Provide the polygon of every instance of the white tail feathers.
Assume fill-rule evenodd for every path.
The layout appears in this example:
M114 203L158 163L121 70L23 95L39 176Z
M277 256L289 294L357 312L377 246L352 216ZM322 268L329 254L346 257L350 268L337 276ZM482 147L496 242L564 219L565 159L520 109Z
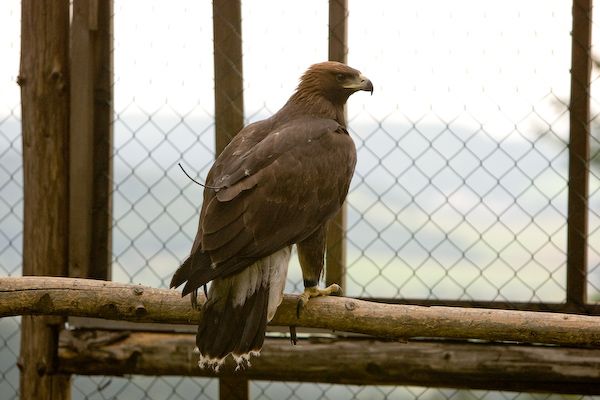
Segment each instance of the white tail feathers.
M222 358L214 358L206 357L200 354L198 362L198 366L202 369L206 368L211 369L218 373L225 362L227 356ZM250 358L253 356L256 357L260 356L260 350L258 351L252 351L248 353L238 355L231 353L231 355L234 360L236 364L235 371L242 370L251 366ZM199 353L197 346L194 350L194 353Z
M267 282L269 287L269 322L272 318L277 308L281 303L286 280L289 261L291 253L291 245L267 257L262 259L230 278L233 289L235 294L234 299L234 306L240 306L262 286L267 288Z

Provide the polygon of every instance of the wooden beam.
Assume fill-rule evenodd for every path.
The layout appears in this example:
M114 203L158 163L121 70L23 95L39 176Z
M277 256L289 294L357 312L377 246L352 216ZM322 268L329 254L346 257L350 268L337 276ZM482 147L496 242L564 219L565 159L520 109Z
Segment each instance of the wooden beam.
M213 0L214 65L215 95L215 120L216 152L217 156L235 135L243 128L244 122L242 43L241 12L241 0Z
M69 275L73 277L87 277L99 279L110 279L111 248L111 234L112 216L111 212L112 158L112 117L113 113L112 90L112 26L113 4L112 0L101 1L91 0L74 0L73 5L73 13L71 29L71 82L70 149L70 162Z
M112 225L113 143L113 17L113 0L91 0L90 11L90 25L93 50L93 107L93 169L92 218L91 250L89 268L85 276L90 278L111 280L112 248Z
M236 374L225 376L219 376L219 393L220 399L233 400L242 400L249 399L249 382L248 378L242 375Z
M93 53L89 24L90 6L90 0L74 0L71 30L70 107L70 145L69 198L69 276L76 277L87 277L90 266L93 228L92 221L93 185L93 116L94 112Z
M346 281L346 205L344 204L342 208L334 218L328 224L326 255L325 282L327 286L336 283L340 285L343 293L345 289ZM346 63L348 50L347 41L348 11L347 0L329 0L329 19L328 60Z
M24 189L23 275L66 275L68 251L68 180L69 78L69 0L47 2L34 0L22 0L21 58L18 82L21 87ZM21 350L18 363L20 370L20 395L22 399L70 399L69 375L55 375L58 327L64 320L60 318L23 317L21 324Z
M241 4L241 0L213 0L214 67L215 93L215 154L218 155L238 132L244 127L243 74ZM248 399L248 381L232 377L225 380L220 380L220 399Z
M226 364L217 375L212 371L198 368L192 349L196 342L193 334L152 333L146 332L127 333L110 331L75 330L60 332L59 367L62 372L86 375L117 375L130 374L157 375L218 376L222 382L253 379L275 381L291 381L362 385L416 385L420 386L567 393L600 394L600 350L558 348L554 347L464 343L460 342L410 342L404 343L363 339L301 339L295 347L286 339L267 338L260 356L252 359L252 365L243 371L233 372L234 366L232 362Z
M567 304L574 310L581 309L587 301L587 261L588 215L590 132L590 96L592 0L573 0L572 44L571 67L570 122L569 157L567 252Z
M585 315L600 315L600 304L595 304L589 303L584 305L576 310L564 303L519 302L503 301L455 300L457 299L429 299L407 298L393 298L366 297L358 299L368 301L372 301L380 303L413 305L426 306L442 306L459 307L482 308L528 311L556 312L563 313L577 313Z
M297 296L285 295L284 299L272 321L272 325L307 327L333 330L337 332L350 332L388 338L403 338L426 337L553 344L567 346L587 346L600 347L600 326L598 317L553 313L446 307L430 307L383 304L333 296L313 299L307 304L300 317L296 316ZM135 285L84 279L41 277L2 277L0 281L0 317L19 315L50 315L92 317L139 322L198 324L200 314L191 308L188 298L182 298L178 290L156 289Z
M329 21L328 25L329 29L328 44L328 57L330 61L347 62L348 48L348 34L348 4L347 0L329 0Z

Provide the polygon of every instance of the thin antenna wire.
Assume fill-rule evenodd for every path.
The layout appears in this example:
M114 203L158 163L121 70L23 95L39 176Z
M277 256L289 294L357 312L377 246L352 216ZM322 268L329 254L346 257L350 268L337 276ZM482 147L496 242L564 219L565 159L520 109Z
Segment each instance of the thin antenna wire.
M222 188L211 186L206 185L199 182L190 176L180 163L178 163L179 166L185 175L193 182L200 186L211 189L216 190L220 189Z

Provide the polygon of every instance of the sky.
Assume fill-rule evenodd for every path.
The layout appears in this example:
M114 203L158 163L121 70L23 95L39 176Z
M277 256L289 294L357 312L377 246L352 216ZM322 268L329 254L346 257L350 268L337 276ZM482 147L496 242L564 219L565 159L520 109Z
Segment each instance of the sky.
M415 2L349 1L349 63L373 79L377 96L353 98L349 110L366 110L375 118L402 119L402 113L412 118L432 109L441 116L454 116L466 108L493 126L499 106L509 119L519 120L550 93L563 97L568 95L568 74L570 59L570 5L563 1L451 1L428 1ZM144 100L144 107L152 109L166 102L177 108L191 107L200 102L209 106L212 100L212 37L211 8L209 2L116 2L116 71L122 77L116 102L125 104L133 97ZM297 79L307 66L327 58L327 11L322 1L255 1L243 3L244 71L246 78L245 99L249 115L258 107L265 106L272 112L283 104L297 83ZM127 48L126 57L119 57L118 48ZM154 29L157 23L164 29Z
M378 120L385 117L416 116L430 109L442 116L453 116L466 108L492 122L498 106L510 119L519 119L550 92L562 97L568 95L568 74L570 59L570 6L568 2L543 0L494 2L490 1L355 1L349 0L349 63L373 79L377 96L353 98L349 108L359 111L363 109ZM145 109L154 110L166 103L176 109L192 108L200 102L211 114L212 98L212 26L210 2L169 1L130 1L115 2L115 31L116 109L126 106L133 98ZM243 3L244 71L246 78L245 100L249 112L265 104L272 112L285 102L306 66L327 58L327 16L323 1L312 0L303 2L255 0ZM3 34L0 43L5 60L0 67L3 111L18 103L18 92L14 87L18 67L19 1L3 1L0 19Z

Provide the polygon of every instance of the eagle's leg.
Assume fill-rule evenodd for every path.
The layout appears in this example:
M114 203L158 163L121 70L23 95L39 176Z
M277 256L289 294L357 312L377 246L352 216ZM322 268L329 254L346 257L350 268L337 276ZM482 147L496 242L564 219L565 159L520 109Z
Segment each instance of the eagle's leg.
M321 296L326 296L340 292L342 288L337 284L333 284L323 289L319 289L317 285L323 269L326 238L326 225L323 225L307 238L301 242L297 243L298 254L303 276L305 289L299 298L297 305L297 316L299 317L303 308L308 302L310 298Z

